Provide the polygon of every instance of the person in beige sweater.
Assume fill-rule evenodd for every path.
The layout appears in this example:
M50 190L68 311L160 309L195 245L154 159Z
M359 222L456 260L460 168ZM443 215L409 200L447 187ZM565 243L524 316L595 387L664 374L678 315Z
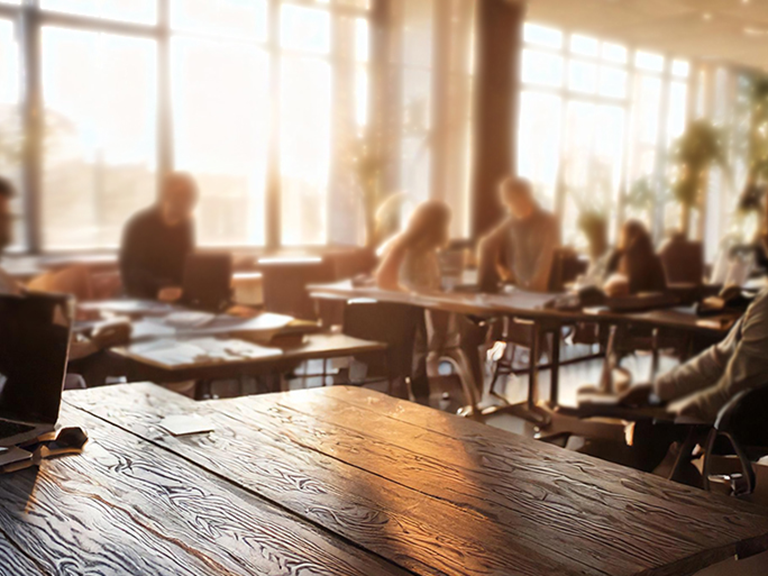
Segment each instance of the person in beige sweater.
M657 378L655 383L635 386L622 397L622 404L632 406L648 403L667 403L672 411L680 415L704 422L714 422L720 410L739 392L768 384L768 290L764 290L755 299L742 318L733 328L725 339L690 361Z

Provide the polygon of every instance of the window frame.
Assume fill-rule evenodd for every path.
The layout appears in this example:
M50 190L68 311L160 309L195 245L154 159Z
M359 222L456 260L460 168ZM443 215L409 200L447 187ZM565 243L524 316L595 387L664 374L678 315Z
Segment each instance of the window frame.
M653 149L655 155L654 168L649 176L657 187L664 179L668 166L667 153L669 134L669 109L672 83L685 84L687 92L686 121L692 117L691 99L694 91L694 77L695 61L673 53L650 52L642 47L618 41L609 37L599 37L576 30L561 28L552 28L563 34L560 48L523 40L521 49L550 54L562 58L563 70L560 86L556 87L527 82L523 79L521 67L520 92L555 95L560 99L561 113L560 137L561 147L557 152L557 166L562 167L564 159L564 144L567 139L567 106L573 102L620 107L624 112L623 151L620 169L619 188L616 200L615 212L608 217L615 223L613 232L618 234L618 228L625 217L627 191L633 180L631 165L639 147ZM658 125L655 142L643 145L636 136L636 105L635 92L643 77L657 78L662 82L658 115ZM587 93L571 89L569 85L569 74L572 61L598 65L595 93ZM625 97L613 97L600 94L600 83L603 67L627 72ZM575 52L571 48L572 37L585 35L598 40L597 55L591 56ZM637 53L646 53L663 58L663 69L658 72L637 66ZM664 207L663 202L654 202L651 214L654 235L659 239L663 233ZM626 61L621 63L603 56L603 44L616 45L626 48ZM556 184L554 202L556 214L561 218L565 211L567 187ZM675 62L687 62L688 74L684 76L673 73L673 67ZM541 25L532 21L525 24Z
M21 174L25 239L20 243L24 248L22 253L32 255L47 253L114 253L114 249L96 246L92 249L62 250L43 247L42 221L41 217L43 156L42 143L42 121L36 112L43 109L42 82L42 51L39 44L43 26L49 26L93 32L102 32L124 36L152 39L157 43L157 191L164 175L174 170L173 127L171 93L171 39L176 36L221 39L220 35L173 29L170 24L170 0L157 0L157 21L153 24L121 21L42 9L38 0L29 0L21 5L0 3L0 18L13 21L19 41L20 67L20 106L23 130L28 136L28 144L22 157ZM374 7L353 6L334 0L322 4L312 0L267 0L267 41L238 39L262 47L267 53L270 64L269 82L270 98L268 150L265 189L265 246L226 246L234 250L244 249L256 252L276 250L282 247L280 160L280 62L282 57L292 55L323 59L331 64L332 109L337 84L333 81L336 70L335 63L345 57L336 51L336 22L339 17L361 18L368 21L370 30L374 30ZM325 11L330 15L331 49L327 55L286 49L280 46L280 10L285 4ZM369 36L369 55L373 54L373 32ZM374 91L368 88L369 114ZM370 56L366 64L369 68L374 64ZM290 246L294 249L319 247Z

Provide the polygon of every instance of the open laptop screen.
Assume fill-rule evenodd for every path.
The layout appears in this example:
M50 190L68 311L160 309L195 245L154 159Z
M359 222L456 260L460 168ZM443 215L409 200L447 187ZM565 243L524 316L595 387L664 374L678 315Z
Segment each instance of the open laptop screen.
M71 327L70 303L68 297L30 294L22 296L0 296L0 418L38 424L55 424L58 416L68 356Z

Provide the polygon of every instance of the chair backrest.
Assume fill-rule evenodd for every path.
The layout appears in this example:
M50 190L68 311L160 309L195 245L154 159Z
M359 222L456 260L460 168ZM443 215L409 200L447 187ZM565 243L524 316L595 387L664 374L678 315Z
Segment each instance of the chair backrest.
M313 303L306 289L307 285L315 283L329 282L334 278L329 265L320 257L303 259L279 259L263 260L259 262L259 269L262 274L262 286L265 310L271 312L289 315L300 319L315 320L316 315Z
M729 434L742 446L768 447L768 393L768 382L766 384L740 393L730 400L728 404L720 411L715 427L718 431Z
M699 286L703 284L704 276L704 251L702 242L691 241L681 236L677 235L664 243L659 252L660 257L668 284L692 284Z
M583 274L587 271L588 265L580 259L577 253L571 248L564 247L555 249L549 281L548 291L553 292L562 292L566 284L575 281L579 275Z
M389 345L388 358L384 359L381 354L359 356L358 359L368 364L369 374L387 375L394 379L411 375L413 368L414 351L417 329L424 324L424 311L420 308L401 304L380 302L369 300L350 300L345 307L343 329L344 334L361 339L383 342Z

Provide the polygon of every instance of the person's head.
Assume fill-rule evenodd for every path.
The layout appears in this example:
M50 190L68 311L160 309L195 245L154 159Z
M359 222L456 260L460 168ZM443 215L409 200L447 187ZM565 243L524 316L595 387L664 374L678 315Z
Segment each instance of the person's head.
M624 223L621 232L618 248L623 252L634 251L645 253L654 253L653 242L651 236L644 224L637 220L631 219Z
M14 188L10 181L0 177L0 253L12 242L12 237L13 219L11 211L11 203L14 193Z
M196 206L198 195L198 190L196 182L190 174L182 172L175 172L168 175L164 180L160 200L161 211L166 224L174 226L190 219Z
M608 249L608 227L606 218L601 214L594 212L585 212L580 216L578 224L589 244L590 256L593 258L597 258L603 255Z
M410 246L425 249L439 249L448 243L450 234L449 227L452 215L450 208L445 202L438 200L429 200L418 205L410 218L405 232Z
M501 181L499 185L499 194L502 203L514 218L522 220L528 218L535 210L537 205L533 195L532 187L529 181L521 178L509 177Z

